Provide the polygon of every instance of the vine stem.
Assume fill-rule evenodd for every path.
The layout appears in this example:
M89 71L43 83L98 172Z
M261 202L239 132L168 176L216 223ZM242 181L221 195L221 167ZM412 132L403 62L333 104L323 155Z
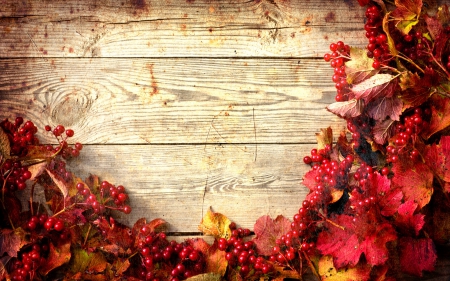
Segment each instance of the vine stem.
M86 244L88 239L92 226L93 225L89 224L89 227L84 240L83 245L84 247Z
M305 252L302 252L304 257L307 262L309 267L313 273L317 278L317 280L321 280L321 279L314 266L312 262L308 256Z
M342 229L340 230L345 230L345 227L338 224L332 221L325 217L321 214L319 214L325 222L327 222L336 227Z

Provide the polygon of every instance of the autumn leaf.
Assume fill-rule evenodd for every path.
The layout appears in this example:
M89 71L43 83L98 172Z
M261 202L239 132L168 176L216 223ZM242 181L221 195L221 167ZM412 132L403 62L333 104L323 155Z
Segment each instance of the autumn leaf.
M214 243L214 244L208 248L205 254L206 264L206 271L212 273L214 273L218 275L223 276L225 275L228 264L228 262L225 257L226 254L225 251L220 251L218 248L218 243L216 239Z
M201 222L201 223L198 227L200 231L207 235L211 235L217 238L224 238L229 239L231 236L231 231L229 227L231 222L225 215L218 213L213 212L210 207Z
M431 118L429 122L429 125L424 127L421 133L424 138L427 139L436 133L446 128L450 125L450 99L443 97L439 95L433 95L430 99Z
M368 114L370 117L376 120L385 120L389 116L391 120L400 121L400 116L402 112L403 104L399 98L395 97L382 97L370 103L367 108Z
M293 280L302 280L302 276L295 270L291 269L293 268L288 268L285 266L275 263L272 264L274 269L278 274L272 281L276 281Z
M373 186L371 187L376 190L377 194L378 206L382 215L387 217L394 215L397 211L398 207L402 204L403 194L400 188L391 188L391 180L384 176L378 173L374 173L374 175L369 183Z
M421 12L422 4L422 0L395 0L396 9L392 13L392 17L394 18L396 25L397 29L398 29L404 34L408 34L415 24L416 25L419 21L419 17Z
M69 240L67 243L62 244L58 244L57 248L52 244L54 243L49 243L49 253L45 263L42 264L39 268L39 272L44 276L54 269L55 269L70 261L71 255L71 244Z
M418 235L420 230L421 230L425 223L424 216L423 214L414 214L417 208L418 204L411 200L409 200L401 205L398 209L398 214L396 220L396 224L401 230L402 228L403 233L408 234L414 232L416 236Z
M382 120L378 120L372 130L373 136L373 140L377 143L381 145L383 145L394 135L395 131L395 121L388 118L389 119Z
M206 273L193 276L185 280L188 281L222 281L223 279L221 275L214 273L208 272L210 273Z
M58 188L61 192L63 196L63 197L67 197L69 188L68 187L69 184L67 183L57 175L57 174L50 170L46 168L46 171L52 180L53 182Z
M275 220L266 215L259 218L256 222L254 226L254 230L256 237L254 240L256 246L259 252L264 255L272 255L273 247L277 245L276 240L289 231L291 227L291 223L288 219L281 215L277 216Z
M312 191L316 189L315 188L317 185L317 183L315 179L319 174L318 170L316 169L312 169L306 173L303 177L303 179L302 184L304 185Z
M8 136L4 131L3 128L0 127L0 155L1 155L3 159L9 159L11 150L10 143Z
M390 18L392 12L389 12L385 14L385 15L382 22L382 26L383 30L387 37L387 41L389 49L390 54L394 57L398 56L398 52L395 45L395 42L390 34L389 28L389 24Z
M104 256L100 252L96 252L88 253L84 249L78 248L74 248L72 251L72 258L69 265L68 272L66 276L68 280L72 280L76 279L77 274L81 274L80 278L82 278L78 280L91 280L90 276L98 274L103 273L107 267L107 262Z
M367 103L378 98L383 97L392 97L395 89L397 85L397 81L396 76L389 74L378 74L369 78L358 84L356 84L352 87L352 91L355 95L355 99L363 99Z
M1 229L0 232L0 258L5 252L8 256L13 257L17 257L18 252L25 243L25 237L23 234L23 230L20 228L15 230L9 229Z
M329 127L325 129L322 128L320 132L321 133L316 133L316 137L318 145L317 149L324 149L326 145L331 145L333 142L333 135L331 127Z
M362 112L364 107L364 102L363 104L362 100L356 99L352 99L347 101L341 102L336 102L329 105L325 108L330 112L343 118L348 118L360 116Z
M401 189L404 195L405 201L412 200L418 204L419 209L423 208L424 206L428 204L433 193L433 174L429 167L421 161L416 161L411 163L409 159L403 159L393 166L392 170L394 174L392 181L393 186Z
M110 252L116 255L120 253L124 253L127 250L133 247L135 241L131 229L124 225L116 221L110 219L109 222L105 217L101 217L93 222L101 232L105 240L113 243L112 246L117 246L116 248L112 247L109 248ZM105 245L104 248L108 249Z
M422 271L433 271L435 263L437 258L436 251L433 241L429 238L415 239L411 237L402 237L399 241L400 260L400 264L402 271L406 273L411 274L418 276L422 276Z
M359 264L355 267L344 268L340 269L336 269L333 263L333 257L329 255L326 255L321 257L318 263L318 273L321 277L321 281L350 281L357 280L361 281L370 279L370 274L372 267L366 264Z
M353 216L345 215L337 215L333 221L337 225L344 227L344 229L326 222L327 229L321 232L318 237L317 244L317 249L324 255L332 255L334 258L334 264L337 269L343 268L348 265L353 267L357 265L360 259L361 254L364 253L368 264L373 265L382 265L388 258L388 250L386 246L387 242L397 239L396 233L391 224L387 222L382 222L377 219L372 212L357 217L355 221Z
M39 163L32 165L28 167L28 171L30 171L32 175L30 179L30 180L34 180L42 174L46 169L47 163L46 162L43 162Z
M424 157L425 161L437 177L446 182L450 182L450 136L443 136L440 140L439 144L434 144L426 148ZM450 187L446 184L444 187L446 192L450 192Z
M350 50L350 60L345 63L345 72L347 76L347 80L348 84L356 84L360 83L365 80L378 73L379 70L373 68L372 66L374 59L367 56L367 50L359 48L351 47Z
M417 73L412 73L408 71L403 73L402 73L399 79L399 85L402 90L399 97L403 102L405 108L413 107L418 106L422 104L430 97L432 93L431 89L434 83L434 76L426 72L422 79Z

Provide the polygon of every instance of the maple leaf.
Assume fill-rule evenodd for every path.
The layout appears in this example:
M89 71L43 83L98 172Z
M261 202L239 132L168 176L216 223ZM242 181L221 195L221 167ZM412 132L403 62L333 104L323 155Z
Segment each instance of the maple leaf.
M327 106L326 109L334 114L339 116L343 118L348 118L360 116L364 107L364 103L361 100L357 99L352 99L347 101L341 102L335 102Z
M377 74L360 83L356 84L352 87L352 91L355 95L355 99L363 99L367 103L375 99L382 97L392 97L395 89L397 85L397 81L396 76L389 74Z
M434 267L437 257L436 252L433 241L429 238L416 239L409 237L402 237L399 241L400 260L400 264L402 271L412 275L422 276L422 271L433 271Z
M325 128L327 129L322 128L320 133L316 133L316 137L318 145L317 149L324 149L326 145L332 145L333 141L333 135L331 127Z
M291 227L291 223L288 219L281 215L277 216L275 220L266 215L259 218L256 222L254 226L254 230L256 237L254 240L256 246L259 252L264 255L272 255L273 247L277 245L275 240L285 234L289 231Z
M378 99L369 104L367 109L368 115L372 118L376 120L384 120L388 115L391 120L400 121L400 116L402 112L403 104L399 98L395 97L382 97Z
M392 181L393 186L401 189L404 195L405 201L412 200L418 204L419 209L423 208L424 206L428 204L433 193L433 173L427 165L420 161L413 162L408 159L401 158L400 161L393 166L392 170L394 174Z
M224 238L229 239L231 236L231 231L229 227L231 222L224 214L218 213L213 212L210 207L201 222L201 223L198 227L198 229L207 235L211 235L217 238Z
M45 263L42 264L39 268L39 272L44 276L54 269L57 268L70 261L71 255L71 243L69 240L68 242L63 244L59 244L57 248L52 244L54 243L49 243L49 253Z
M384 144L394 135L395 131L395 121L388 118L382 121L378 120L372 130L373 138L374 141L378 144L382 145Z
M348 265L353 267L358 264L361 254L364 253L368 264L373 265L382 265L388 258L388 250L386 246L387 242L395 240L397 236L395 231L390 223L382 222L371 213L358 216L354 222L354 217L344 214L336 216L335 223L345 228L344 229L328 224L328 229L321 232L318 237L317 244L317 248L323 255L332 255L334 258L334 266L339 269Z
M420 230L421 230L425 223L424 216L423 214L413 214L417 208L418 204L411 200L409 200L401 205L398 209L398 215L396 219L396 225L403 229L403 232L408 234L413 230L416 236L418 235Z
M3 128L0 127L0 155L2 158L3 159L9 159L10 157L11 150L10 143L8 136L4 131Z
M370 274L372 267L366 264L359 264L355 267L336 269L333 263L333 257L328 255L321 257L318 263L318 273L321 277L321 281L349 281L358 280L362 281L370 279Z
M392 16L396 23L396 27L404 34L408 34L415 24L416 25L419 21L419 17L421 12L422 4L422 0L395 0L396 9L392 12Z
M450 99L442 97L439 95L433 95L430 99L431 118L429 122L429 125L424 127L421 134L426 140L434 134L446 128L450 125Z
M345 63L345 72L347 76L347 80L348 84L357 84L373 76L380 71L372 67L374 61L373 58L369 58L365 49L350 47L350 56L351 60L350 60Z
M425 163L427 163L436 176L446 183L450 182L450 136L442 136L438 145L434 144L426 148L424 156L425 160ZM444 188L446 192L450 192L449 184L445 184Z

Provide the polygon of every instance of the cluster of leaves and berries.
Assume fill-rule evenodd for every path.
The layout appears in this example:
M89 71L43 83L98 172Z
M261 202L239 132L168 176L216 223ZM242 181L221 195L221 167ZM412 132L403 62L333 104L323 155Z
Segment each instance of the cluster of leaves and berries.
M130 213L129 197L123 185L115 185L92 175L83 181L67 169L66 162L79 155L83 147L80 143L68 144L75 132L59 124L55 127L45 126L44 131L54 136L56 144L41 144L36 136L38 129L34 124L19 117L13 122L6 120L0 123L0 185L1 189L0 228L0 279L13 280L234 280L266 280L301 279L307 275L316 280L394 280L402 274L421 276L424 271L433 271L437 257L436 249L450 240L450 13L446 4L435 9L420 0L358 0L361 6L366 6L366 20L364 27L367 44L366 48L353 48L341 41L330 44L330 52L323 57L334 70L332 79L336 87L336 102L329 105L328 110L346 120L347 129L334 140L330 127L317 134L318 145L303 160L312 169L303 176L303 184L310 190L293 218L263 216L256 221L253 231L238 227L224 215L208 211L199 226L199 230L214 237L212 244L199 237L179 242L170 239L163 231L165 222L159 218L151 221L140 219L131 227L118 223L114 217L117 212Z

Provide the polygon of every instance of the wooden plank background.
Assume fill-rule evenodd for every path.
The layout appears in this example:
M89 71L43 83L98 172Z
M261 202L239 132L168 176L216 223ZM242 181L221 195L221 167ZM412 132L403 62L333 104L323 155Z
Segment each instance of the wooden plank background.
M76 131L73 141L85 144L81 156L70 164L73 171L85 178L91 172L113 183L125 185L130 194L133 210L130 215L120 217L123 222L131 224L142 216L148 219L160 217L169 222L169 231L178 235L199 233L197 227L203 215L210 206L217 212L222 212L242 227L252 228L257 218L267 214L274 216L281 214L292 218L306 194L306 189L300 185L302 176L308 169L301 160L315 145L315 134L321 128L330 126L337 132L346 127L344 122L325 110L325 106L334 101L335 91L331 78L332 70L322 57L331 42L342 40L349 45L363 47L366 43L363 28L365 10L354 0L335 1L331 0L120 0L40 0L18 1L0 0L0 118L15 118L18 114L34 121L38 127L61 124ZM45 143L54 141L42 129L38 135Z

